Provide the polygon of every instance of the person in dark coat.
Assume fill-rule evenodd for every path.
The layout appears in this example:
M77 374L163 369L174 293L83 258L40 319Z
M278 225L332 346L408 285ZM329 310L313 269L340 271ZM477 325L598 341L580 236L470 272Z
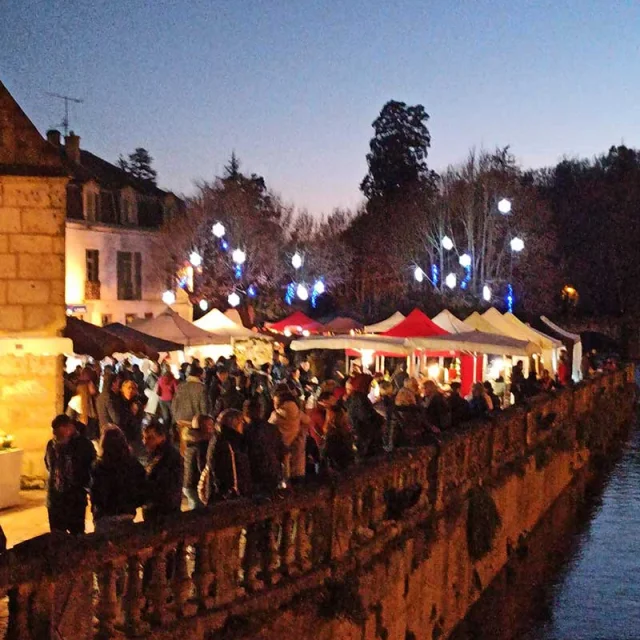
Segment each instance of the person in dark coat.
M428 380L423 383L424 402L426 409L426 416L430 424L434 426L439 431L444 431L450 427L451 421L451 417L449 411L449 407L441 391L433 380Z
M468 420L470 411L468 402L460 395L461 384L458 382L452 382L450 386L451 388L450 394L448 399L452 426L456 427Z
M190 509L202 508L204 506L198 497L197 487L202 473L206 465L207 450L210 440L214 436L215 422L212 416L204 414L194 417L191 428L183 431L183 439L185 446L183 491L187 499Z
M495 394L492 383L489 381L484 381L483 385L485 389L486 393L491 401L492 407L492 411L496 412L501 410L501 401L499 397Z
M485 418L492 410L492 405L491 400L486 391L482 382L476 382L472 388L472 397L469 406L471 418Z
M246 441L244 435L244 421L242 412L232 409L227 409L220 414L217 421L220 432L215 442L210 443L207 454L207 461L216 485L216 495L214 499L221 500L250 495L252 491L252 484L251 473Z
M395 401L395 396L393 382L382 380L379 384L380 396L374 404L374 409L385 419L384 430L384 447L386 451L390 451L393 447L393 441L391 433L391 424Z
M50 530L69 533L75 535L83 534L85 530L85 514L87 503L87 492L90 482L91 468L96 456L95 449L91 441L78 433L74 420L65 415L58 415L52 422L53 437L47 444L45 455L45 465L49 475L47 483L47 505Z
M285 448L278 427L266 421L262 404L259 398L255 397L244 402L243 409L243 414L245 425L244 431L251 472L251 480L254 493L268 494L275 492L282 478L282 465L285 453Z
M523 361L518 361L512 370L511 379L511 392L513 395L515 404L519 404L524 401L526 393L526 383L523 372Z
M354 434L352 430L346 410L334 395L330 392L321 394L318 403L326 412L325 416L323 444L321 448L322 466L324 471L342 472L352 465L355 461L356 448Z
M432 432L432 427L427 418L425 409L419 405L416 396L410 389L405 387L398 392L395 398L395 405L391 422L392 427L391 431L394 448L401 447L416 447L431 443L430 436Z
M127 522L132 523L136 513L136 509L144 504L145 499L146 479L145 469L131 453L124 433L118 427L112 426L104 430L101 440L101 454L92 467L90 497L95 528L96 532L105 532L116 526Z
M350 391L345 403L349 419L357 439L357 450L360 458L366 458L381 454L383 450L383 430L384 418L377 413L368 397L372 377L367 374L359 374L350 380Z
M271 367L271 376L274 384L277 385L277 384L285 381L287 376L287 369L284 363L282 362L280 352L274 351L273 355L273 359Z
M228 409L234 409L240 411L242 410L244 401L245 399L243 395L237 388L235 384L231 384L226 386L218 397L213 412L213 417L216 418L224 411Z
M125 380L121 386L119 409L120 413L120 421L119 426L125 435L130 446L134 454L139 458L144 456L144 449L142 445L142 421L144 414L143 408L138 395L138 389L136 383L132 380Z
M120 426L121 419L120 410L121 401L120 398L120 388L121 380L111 370L104 373L102 390L98 396L96 403L96 409L98 417L100 431L101 435L105 429L110 425Z
M144 444L149 454L149 461L146 467L147 489L146 501L143 507L143 517L145 521L156 522L166 517L180 513L184 472L182 457L177 449L171 445L165 426L153 419L144 427L142 435Z
M216 365L215 372L210 378L207 390L207 399L209 411L209 414L215 417L215 409L219 398L225 390L229 389L231 383L228 369L222 365Z

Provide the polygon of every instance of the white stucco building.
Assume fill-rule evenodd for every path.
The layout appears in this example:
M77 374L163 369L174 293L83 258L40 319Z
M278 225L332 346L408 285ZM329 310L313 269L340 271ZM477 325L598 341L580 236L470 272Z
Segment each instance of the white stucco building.
M47 133L48 142L60 150L72 176L67 189L67 206L65 252L65 300L68 313L100 326L114 322L127 324L136 319L154 317L166 309L161 297L169 284L157 265L162 254L160 227L165 219L173 215L184 203L172 193L161 190L152 182L135 178L120 168L80 148L80 138L71 132L62 146L59 132L52 130ZM192 308L183 289L176 292L178 298L172 308L188 320L192 320Z

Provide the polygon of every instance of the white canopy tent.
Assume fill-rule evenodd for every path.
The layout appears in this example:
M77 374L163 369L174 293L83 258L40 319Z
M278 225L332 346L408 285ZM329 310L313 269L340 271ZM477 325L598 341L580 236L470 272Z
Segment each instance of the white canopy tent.
M234 339L249 339L258 337L258 334L243 326L237 324L227 316L215 308L194 322L194 326L219 336Z
M185 345L182 360L186 357L196 357L200 358L211 357L215 359L221 356L229 357L233 352L232 340L227 336L213 334L184 319L168 307L162 314L150 319L141 320L132 324L135 329L149 335Z
M581 378L582 345L580 335L568 331L560 327L545 316L541 316L540 320L558 335L562 336L572 343L573 341L572 358L572 377L575 382L579 382Z
M367 333L373 334L382 333L396 326L406 318L401 312L397 311L386 319L374 324L365 326L363 330Z
M475 330L476 328L459 319L452 313L448 309L444 309L432 319L434 323L446 331L452 334L468 333Z
M562 346L562 342L537 331L519 320L517 317L510 313L501 314L498 310L492 307L481 316L506 334L518 339L531 341L539 345L542 351L542 360L553 376L557 367L557 352Z
M540 347L531 341L514 339L514 338L472 330L467 332L449 335L414 338L407 339L407 344L421 350L439 351L448 350L473 354L486 354L499 355L508 354L514 356L530 356L541 352Z
M490 333L498 335L508 335L495 326L478 312L476 310L464 320L465 325L471 326L473 329L487 333Z

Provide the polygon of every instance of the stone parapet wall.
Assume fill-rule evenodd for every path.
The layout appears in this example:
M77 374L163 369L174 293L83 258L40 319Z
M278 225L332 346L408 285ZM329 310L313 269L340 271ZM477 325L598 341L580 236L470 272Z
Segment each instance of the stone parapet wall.
M359 467L327 484L304 486L270 502L228 502L202 512L185 513L157 529L141 524L107 540L95 534L79 540L46 536L14 548L0 563L0 595L11 594L9 638L47 638L63 628L67 638L84 638L146 635L156 638L279 638L293 634L300 638L385 638L392 640L445 638L565 488L588 463L593 451L602 452L631 414L634 396L628 385L634 373L631 369L592 379L571 390L533 400L529 406L510 409L495 420L474 424L446 435L441 446L397 451L392 456ZM472 502L479 499L497 511L489 546L481 553L472 550L470 536L478 526L472 515Z

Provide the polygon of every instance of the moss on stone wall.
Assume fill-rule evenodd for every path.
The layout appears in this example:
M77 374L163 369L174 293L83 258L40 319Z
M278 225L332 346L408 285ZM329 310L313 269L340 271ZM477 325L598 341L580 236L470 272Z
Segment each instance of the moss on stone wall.
M477 487L469 491L468 496L467 529L467 542L469 553L472 559L477 561L484 557L491 549L497 531L501 525L501 520L494 500L489 491L483 487Z

